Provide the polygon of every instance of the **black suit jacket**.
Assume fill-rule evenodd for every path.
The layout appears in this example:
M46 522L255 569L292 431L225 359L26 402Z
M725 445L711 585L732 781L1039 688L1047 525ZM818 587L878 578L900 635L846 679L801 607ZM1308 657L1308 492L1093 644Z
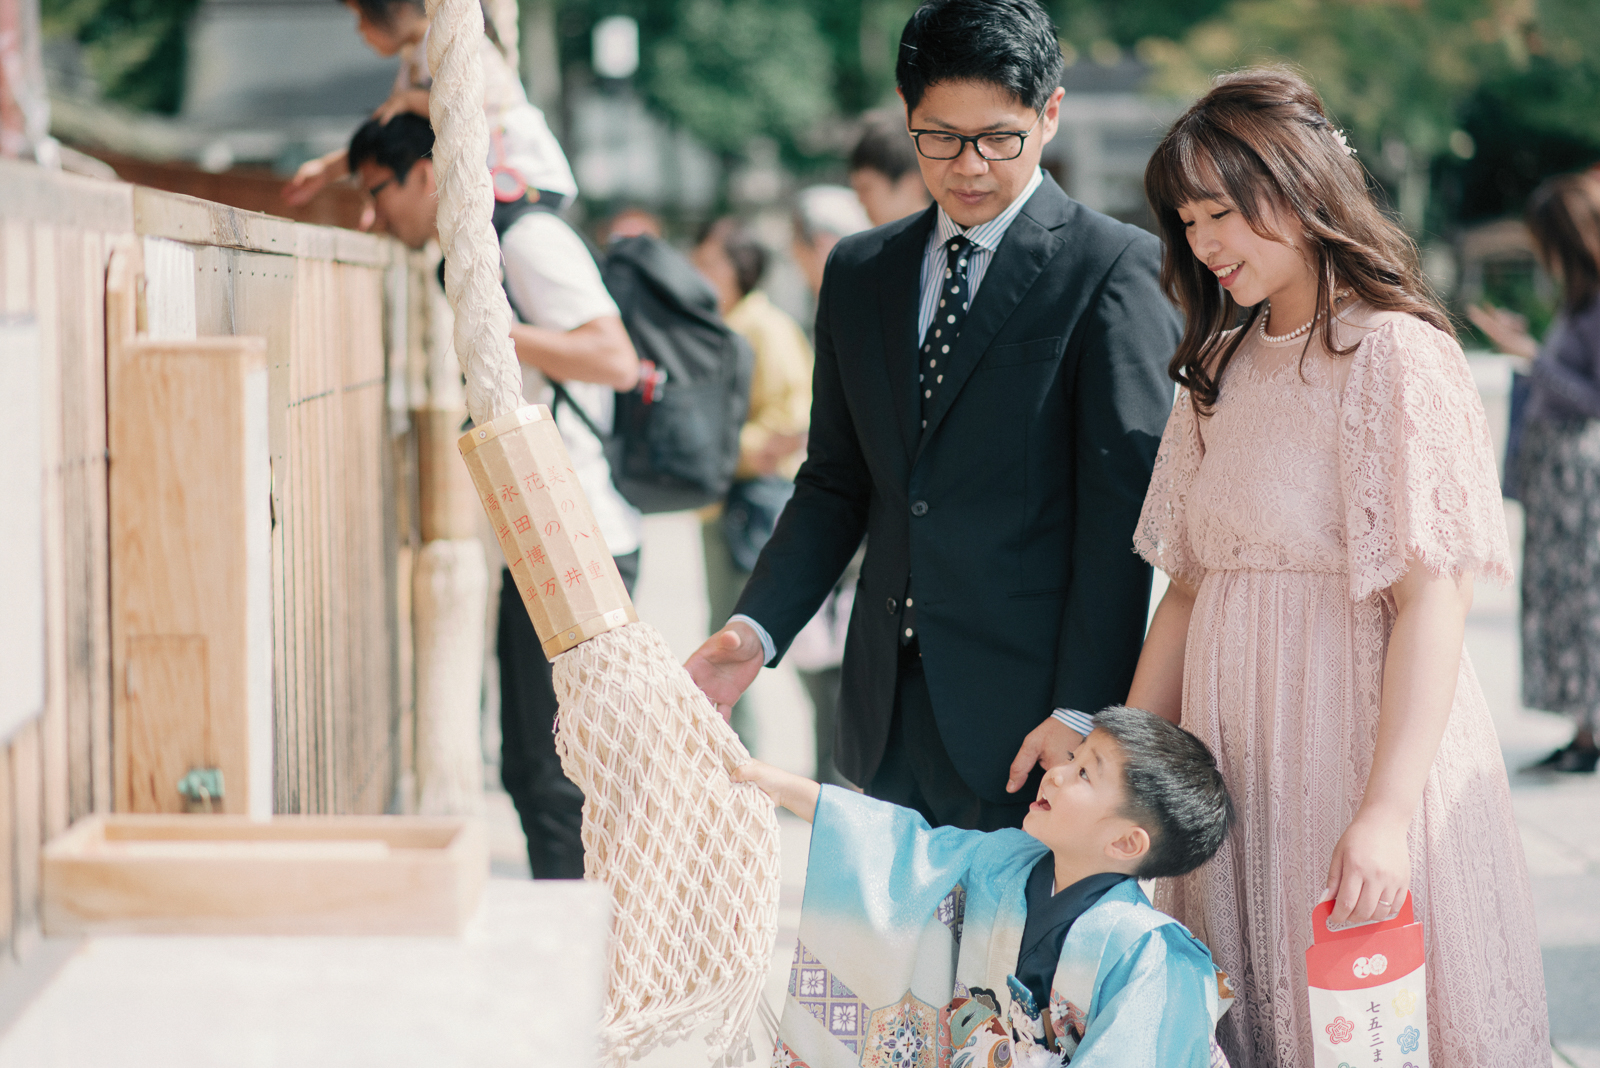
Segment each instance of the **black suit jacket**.
M1025 735L1059 705L1092 711L1126 698L1146 623L1151 571L1133 552L1132 537L1174 391L1164 370L1181 333L1178 315L1159 291L1160 244L1154 236L1083 207L1046 177L1008 229L981 282L923 431L918 396L917 319L923 258L937 209L840 241L827 265L817 313L814 391L807 461L736 608L767 628L780 655L819 606L866 534L867 551L848 631L839 708L838 766L853 782L869 783L883 755L890 724L908 587L934 713L953 764L980 797L1005 802L1007 770Z

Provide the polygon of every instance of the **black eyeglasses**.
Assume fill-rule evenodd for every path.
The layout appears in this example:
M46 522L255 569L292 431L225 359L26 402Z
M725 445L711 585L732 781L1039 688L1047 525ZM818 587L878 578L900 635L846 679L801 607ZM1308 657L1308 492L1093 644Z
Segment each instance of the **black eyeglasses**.
M954 160L963 153L967 144L972 144L978 155L986 161L997 162L1015 159L1022 153L1026 139L1039 124L1042 114L1027 131L999 131L972 136L943 131L909 130L918 152L926 158L937 160Z

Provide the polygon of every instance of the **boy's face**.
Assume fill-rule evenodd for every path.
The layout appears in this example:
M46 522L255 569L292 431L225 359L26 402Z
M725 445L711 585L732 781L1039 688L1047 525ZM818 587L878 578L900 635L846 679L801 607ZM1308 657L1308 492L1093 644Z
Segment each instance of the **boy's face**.
M1026 133L1020 155L1010 160L986 160L971 143L962 144L960 156L948 160L930 159L918 152L918 163L927 188L952 219L966 229L996 218L1023 192L1038 166L1043 147L1056 134L1062 90L1058 88L1038 113L997 85L975 81L938 82L928 87L915 109L908 114L908 129L976 136L989 133Z
M1069 762L1050 769L1043 778L1038 795L1024 820L1023 829L1050 848L1059 857L1071 857L1076 863L1092 865L1105 861L1104 870L1121 870L1124 861L1140 859L1125 857L1125 840L1137 830L1147 839L1136 823L1121 814L1125 797L1123 756L1119 746L1108 734L1097 728L1072 752Z

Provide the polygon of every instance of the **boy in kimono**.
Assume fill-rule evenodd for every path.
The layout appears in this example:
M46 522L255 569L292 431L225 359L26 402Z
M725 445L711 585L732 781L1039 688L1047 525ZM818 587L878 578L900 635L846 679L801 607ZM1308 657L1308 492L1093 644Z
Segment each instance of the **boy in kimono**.
M1212 1032L1230 997L1206 947L1177 922L1152 908L1137 880L1180 875L1199 867L1220 848L1232 819L1232 805L1214 758L1202 742L1176 725L1142 710L1114 706L1083 723L1089 733L1067 763L1049 770L1020 830L933 829L913 811L751 762L734 772L813 825L799 941L773 1063L784 1068L1048 1068L1171 1068L1214 1065Z

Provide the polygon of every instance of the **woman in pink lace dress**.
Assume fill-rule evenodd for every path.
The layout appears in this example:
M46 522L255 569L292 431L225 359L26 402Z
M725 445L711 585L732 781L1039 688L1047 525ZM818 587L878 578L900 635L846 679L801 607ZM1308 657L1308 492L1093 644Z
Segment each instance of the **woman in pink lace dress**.
M1336 920L1363 922L1395 913L1409 890L1426 935L1429 1037L1433 1068L1547 1064L1548 1018L1529 885L1496 735L1461 638L1475 576L1503 584L1510 576L1503 512L1484 414L1460 346L1420 279L1414 247L1371 203L1364 174L1306 83L1287 71L1257 70L1225 77L1173 127L1151 161L1145 181L1166 242L1163 284L1187 315L1187 331L1171 367L1182 388L1164 436L1135 543L1173 581L1152 622L1129 700L1181 721L1214 749L1240 813L1238 829L1211 864L1161 888L1157 901L1204 939L1241 994L1218 1034L1235 1068L1311 1068L1312 1052L1304 963L1313 905L1333 892Z

